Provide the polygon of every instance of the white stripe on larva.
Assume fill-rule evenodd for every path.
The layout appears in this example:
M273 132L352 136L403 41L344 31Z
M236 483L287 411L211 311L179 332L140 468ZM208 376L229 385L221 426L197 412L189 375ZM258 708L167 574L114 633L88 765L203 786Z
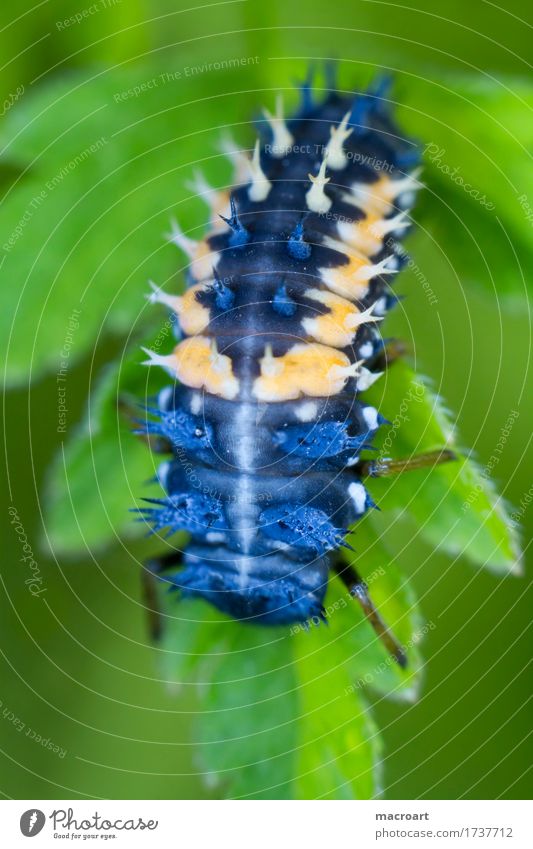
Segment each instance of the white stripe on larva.
M159 392L158 399L158 405L161 410L165 410L167 406L173 395L173 386L166 386Z
M373 346L371 342L366 342L362 345L361 345L358 351L359 356L366 359L373 355Z
M300 421L304 422L308 422L313 420L316 418L318 410L317 404L311 401L310 402L306 402L300 405L296 406L295 411L295 415Z
M197 393L193 393L191 397L190 404L190 409L193 414L197 415L201 412L202 406L202 401L201 396Z
M160 484L167 491L167 480L170 468L170 461L165 461L160 463L157 470L157 477Z
M366 509L366 491L362 483L356 482L351 482L348 488L348 493L353 502L355 509L358 514L363 514Z
M371 406L367 406L363 408L362 413L365 422L370 430L375 430L378 426L378 413L377 409Z

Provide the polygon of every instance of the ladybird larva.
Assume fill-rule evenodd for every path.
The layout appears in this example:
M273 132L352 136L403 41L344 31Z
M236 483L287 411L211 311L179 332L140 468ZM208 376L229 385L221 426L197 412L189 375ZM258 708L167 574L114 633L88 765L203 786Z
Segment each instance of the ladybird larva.
M384 420L364 399L364 392L379 376L386 359L379 325L396 299L390 287L407 256L397 241L410 225L409 212L419 183L414 143L403 139L389 113L384 80L354 98L330 92L321 103L311 102L306 89L302 110L286 121L279 98L274 115L265 111L265 131L250 157L230 149L237 184L230 194L212 190L199 178L199 188L211 207L211 230L204 240L194 243L174 224L169 238L189 257L186 292L177 296L154 287L149 300L162 303L176 315L183 336L173 351L165 355L148 351L147 364L163 366L173 379L142 424L143 433L158 436L171 456L159 468L159 481L167 494L139 511L154 532L186 530L191 536L187 548L151 565L154 572L173 567L166 579L184 596L199 596L236 619L268 624L304 622L323 615L323 603L331 568L338 572L396 660L403 665L406 657L372 604L365 585L353 567L340 564L337 550L346 543L347 530L374 504L363 480L368 475L385 474L409 467L409 461L374 464L360 459ZM417 465L451 459L448 451L415 461Z

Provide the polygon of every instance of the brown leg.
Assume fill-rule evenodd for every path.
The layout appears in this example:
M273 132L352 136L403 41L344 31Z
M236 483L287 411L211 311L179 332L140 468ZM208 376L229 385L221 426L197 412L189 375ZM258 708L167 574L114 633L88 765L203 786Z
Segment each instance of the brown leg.
M161 583L160 574L166 569L177 565L181 560L181 555L175 551L161 557L149 559L143 566L141 574L141 581L142 595L147 617L149 635L154 642L158 642L161 638L163 630L161 609L159 602L159 594L158 589Z
M457 460L457 455L452 451L448 449L442 449L442 450L416 455L410 458L394 460L389 458L381 460L374 460L362 461L352 468L359 477L384 477L399 474L405 471L409 471L434 466L443 463Z
M335 567L337 573L347 588L350 594L359 602L366 617L388 652L404 670L407 666L407 658L404 650L385 624L369 596L367 586L353 566L338 563Z
M383 349L371 363L372 371L378 372L382 372L392 365L399 359L403 357L407 351L407 346L402 340L396 339L390 339L385 344Z

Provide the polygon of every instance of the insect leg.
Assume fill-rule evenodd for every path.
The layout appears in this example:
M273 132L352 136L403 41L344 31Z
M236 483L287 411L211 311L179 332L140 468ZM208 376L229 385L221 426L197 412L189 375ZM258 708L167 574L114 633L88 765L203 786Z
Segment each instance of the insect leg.
M401 668L406 668L407 662L405 651L387 627L377 610L369 595L367 585L353 566L339 562L333 567L347 588L351 596L359 602L366 617L384 646Z
M448 449L419 454L409 458L394 460L390 458L385 458L381 460L374 460L362 461L352 468L359 477L384 477L399 474L405 471L415 470L427 467L431 467L443 463L457 460L457 455L452 451Z
M371 362L371 366L372 371L383 372L395 362L403 357L407 351L407 347L403 341L399 339L393 338L386 341L383 348Z
M166 555L156 558L150 558L144 565L141 572L141 582L142 596L147 615L148 628L151 639L156 642L160 640L163 632L162 615L159 602L158 587L161 581L159 576L164 570L175 566L181 562L181 554L173 551Z
M159 454L171 453L172 447L168 440L163 437L153 433L143 433L137 430L135 430L136 436L149 447L152 452ZM118 399L118 409L120 413L128 422L137 427L140 422L138 405L133 405L126 396L122 395Z

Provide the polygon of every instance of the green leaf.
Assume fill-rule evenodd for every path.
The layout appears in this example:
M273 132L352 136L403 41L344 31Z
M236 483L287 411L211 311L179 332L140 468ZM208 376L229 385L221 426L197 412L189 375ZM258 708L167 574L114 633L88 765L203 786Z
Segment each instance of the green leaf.
M415 698L421 670L418 644L428 629L417 609L414 597L374 529L365 521L359 524L354 539L360 553L357 564L385 620L405 649L410 667L405 672L389 657L357 605L337 579L331 580L325 603L327 624L271 628L241 624L229 620L203 602L162 597L166 628L161 652L164 677L174 686L196 690L199 702L194 737L199 747L199 759L209 785L227 796L254 798L372 798L380 792L380 740L366 703L365 688L404 699Z
M371 798L379 793L379 738L359 688L353 687L350 670L341 664L328 639L327 629L312 627L308 630L251 626L230 621L209 609L203 601L166 602L167 629L163 646L165 674L169 680L182 686L194 686L198 693L199 708L196 718L194 739L198 746L200 764L208 785L227 796L253 798ZM360 660L362 671L365 661L363 655Z
M380 612L406 651L411 666L404 672L390 659L358 607L337 579L331 581L326 600L327 626L276 630L233 623L203 602L180 602L164 596L165 639L161 649L164 677L172 684L198 692L199 705L194 738L207 782L219 794L250 798L372 798L380 793L380 739L365 702L365 688L411 700L416 694L421 664L417 643L423 632L413 596L387 549L366 519L358 525L353 538L358 550L357 567L367 582ZM84 548L100 547L115 534L121 538L135 530L128 508L142 482L152 474L154 461L146 447L131 436L129 423L119 420L117 398L150 396L159 386L145 383L147 375L134 360L107 370L90 397L88 418L58 459L49 483L47 531L56 554L72 555Z
M363 699L360 689L355 689L347 667L340 662L336 652L330 652L331 645L319 628L305 635L299 635L296 645L297 658L295 666L300 698L299 725L299 749L295 772L296 797L306 799L329 798L352 799L373 798L379 794L381 774L379 763L381 751L379 734Z
M499 572L519 572L520 547L513 524L510 520L503 500L496 492L489 475L491 460L482 470L467 452L461 451L455 440L453 424L439 397L432 391L429 380L416 375L406 364L397 362L387 375L381 398L375 386L366 396L391 420L391 424L383 428L377 443L381 456L406 457L447 447L457 452L457 461L392 477L372 480L369 485L374 498L383 510L395 510L398 515L415 521L415 532L434 546L454 556L464 556L477 565Z
M533 106L533 87L529 81L511 78L489 81L477 75L444 75L437 80L423 80L412 75L402 79L397 87L395 97L407 105L399 112L403 125L419 137L424 153L424 182L428 187L422 194L416 216L430 232L465 289L473 285L498 299L506 298L520 308L526 295L525 269L531 266L533 251L531 247L531 224L533 213L533 172L531 168L531 150L533 146L533 125L523 117Z
M13 221L26 221L4 258L4 271L25 284L20 303L13 287L4 287L4 332L38 312L43 315L31 348L23 334L14 332L9 363L13 383L25 378L33 358L36 374L55 366L71 308L82 308L72 356L79 357L91 346L101 329L117 333L136 332L147 275L178 290L184 260L159 241L169 213L179 207L185 228L198 229L204 214L180 187L196 159L203 127L240 120L243 101L227 97L237 85L231 74L220 74L206 104L198 81L188 82L178 93L170 84L156 85L147 96L114 97L147 79L147 66L109 78L66 85L57 82L11 114L4 130L7 141L21 133L12 164L22 166L36 158L32 174L15 187L0 211L0 227L13 234ZM360 610L337 579L331 581L326 600L328 627L280 629L253 627L230 621L203 603L164 601L166 635L161 651L168 682L196 689L199 705L194 738L207 780L226 796L253 798L374 798L380 793L380 742L366 704L366 689L404 699L416 698L421 666L418 643L431 624L423 622L411 591L381 533L380 519L368 515L354 531L355 561L382 616L407 653L410 664L406 673L391 661ZM155 457L131 436L129 423L120 419L118 396L145 397L157 388L158 375L141 371L136 357L109 370L91 395L86 423L69 440L53 468L48 485L47 533L56 553L72 555L86 547L93 550L135 531L129 508L145 480L154 474ZM438 546L496 570L515 569L518 548L501 505L482 472L464 455L457 463L369 483L376 501L411 522L415 534ZM376 404L394 423L382 434L382 449L398 457L453 445L451 427L430 387L401 363L387 373L385 397ZM460 221L479 219L464 191L448 181L442 193L449 192ZM228 181L218 156L208 152L205 146L211 180L220 186ZM503 288L514 293L514 270L510 267ZM488 230L495 223L485 208L478 213ZM506 222L512 218L512 207L501 203ZM512 220L517 240L523 239L522 227ZM451 226L442 233L443 246L454 232ZM51 121L57 142L49 146ZM46 189L42 202L36 202L44 181ZM48 189L48 179L64 175Z
M127 398L136 403L156 391L164 376L140 367L141 352L125 364L119 362L107 367L90 394L85 420L66 438L50 470L45 489L45 530L48 543L56 555L78 556L84 552L102 548L110 543L141 532L141 525L137 526L129 509L134 506L136 493L159 495L159 486L148 483L154 475L157 458L151 454L146 445L132 434L133 426L130 416L123 414L122 405Z
M419 610L414 592L398 566L396 554L387 545L382 535L377 532L371 516L367 514L354 528L351 542L357 552L356 556L344 550L343 558L353 564L369 588L370 594L383 619L403 649L408 661L407 670L402 670L388 653L359 608L348 595L339 580L332 581L328 596L328 605L338 611L330 620L330 639L339 655L339 663L351 670L354 686L359 689L369 688L399 700L414 701L417 697L422 665L419 644L428 629Z
M193 239L203 233L207 207L186 185L196 165L204 167L214 186L226 186L231 168L216 146L222 130L243 114L253 114L252 95L236 98L231 93L241 87L246 67L224 67L215 75L168 78L168 65L149 64L100 76L74 75L56 80L17 102L7 115L1 129L0 144L6 150L3 162L21 172L6 192L0 207L1 272L6 284L0 288L0 337L8 351L6 365L8 382L13 385L24 383L31 370L32 378L57 369L72 310L80 310L79 323L70 350L70 364L77 362L105 333L126 334L139 322L147 305L143 298L149 278L179 292L188 259L163 238L173 214ZM203 95L209 86L208 103ZM31 327L31 345L26 330Z

